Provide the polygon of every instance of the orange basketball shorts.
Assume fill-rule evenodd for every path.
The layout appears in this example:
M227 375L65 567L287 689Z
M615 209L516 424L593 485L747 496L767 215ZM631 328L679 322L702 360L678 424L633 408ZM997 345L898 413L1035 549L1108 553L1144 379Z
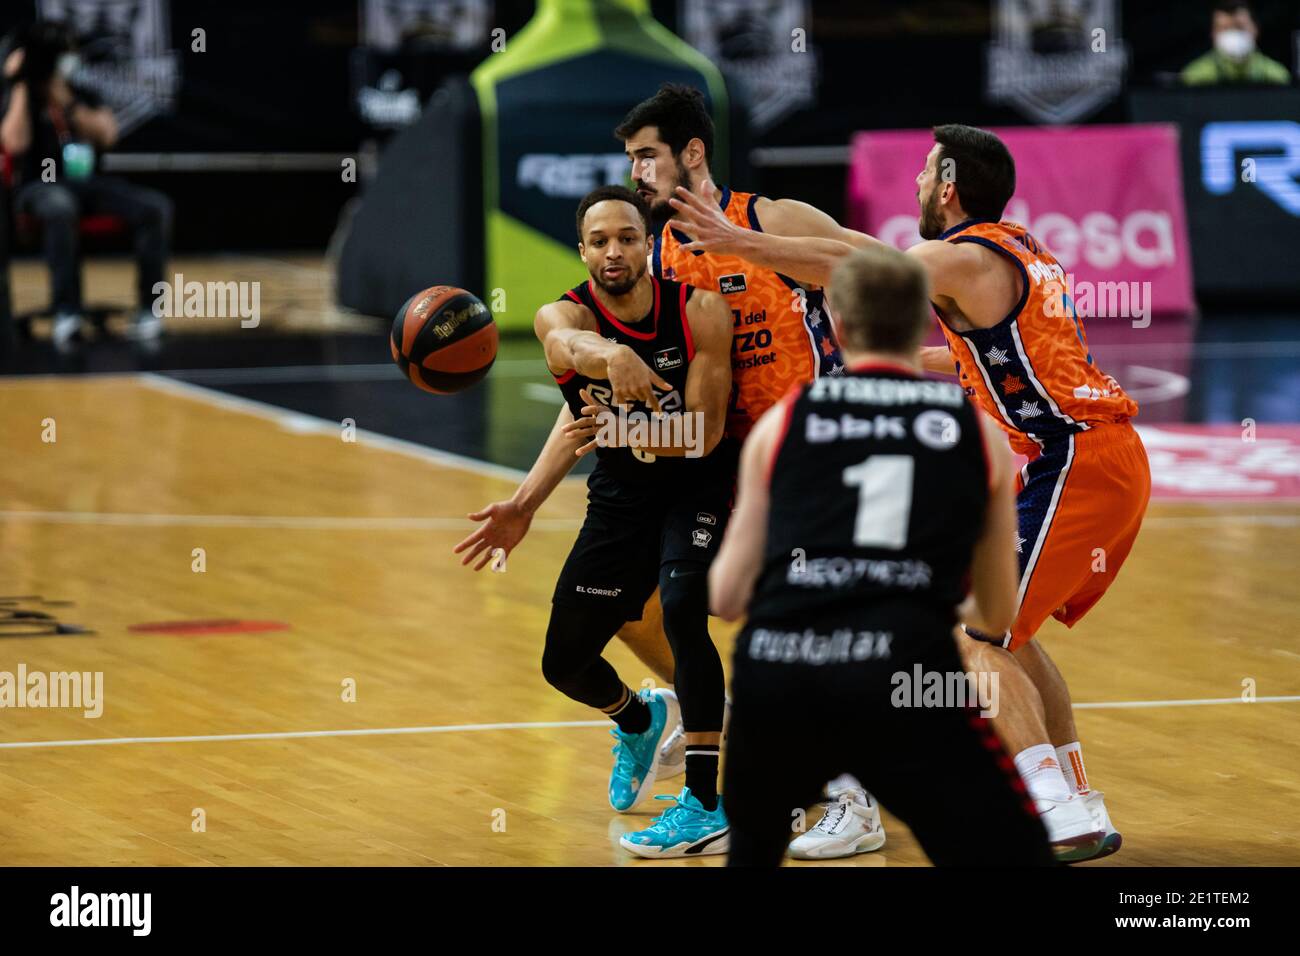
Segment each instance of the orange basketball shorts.
M1021 570L1017 615L1005 645L1014 650L1030 641L1050 615L1071 627L1092 608L1113 582L1130 551L1144 517L1150 494L1150 471L1147 456L1137 432L1128 423L1095 425L1090 430L1046 441L1044 448L1036 448L1017 477L1018 555Z

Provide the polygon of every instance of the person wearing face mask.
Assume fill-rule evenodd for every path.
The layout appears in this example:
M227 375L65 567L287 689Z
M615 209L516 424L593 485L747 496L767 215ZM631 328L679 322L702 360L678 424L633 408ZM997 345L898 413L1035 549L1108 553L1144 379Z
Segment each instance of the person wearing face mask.
M122 218L133 231L138 273L138 311L128 328L129 337L146 342L157 340L163 323L152 311L154 285L163 281L172 217L172 202L159 192L97 173L97 156L116 145L119 133L114 113L95 94L75 83L79 62L72 34L61 24L42 21L19 34L3 66L7 99L0 109L0 142L16 173L14 210L39 219L45 256L50 269L54 321L51 341L60 352L71 348L82 327L81 279L77 251L79 217L88 214L107 214Z
M1211 33L1214 49L1188 64L1180 74L1181 83L1190 86L1241 84L1264 84L1287 85L1290 81L1290 73L1284 65L1266 56L1256 48L1259 30L1249 3L1231 0L1221 0L1214 7Z

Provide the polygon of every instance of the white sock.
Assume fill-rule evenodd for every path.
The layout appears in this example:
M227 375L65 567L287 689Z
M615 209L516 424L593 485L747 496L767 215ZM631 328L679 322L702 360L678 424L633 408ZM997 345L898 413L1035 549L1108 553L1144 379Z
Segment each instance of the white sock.
M1081 745L1078 740L1059 747L1055 748L1067 785L1072 793L1089 793L1089 787L1081 751Z
M1014 763L1031 797L1037 799L1042 798L1058 800L1067 800L1071 795L1071 790L1065 779L1054 748L1049 744L1042 744L1027 748L1015 756Z

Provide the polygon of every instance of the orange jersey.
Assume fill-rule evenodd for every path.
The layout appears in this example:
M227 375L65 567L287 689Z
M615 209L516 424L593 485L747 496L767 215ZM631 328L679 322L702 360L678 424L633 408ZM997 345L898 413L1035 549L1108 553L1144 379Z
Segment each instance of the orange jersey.
M843 368L843 360L831 329L822 290L806 288L791 278L736 257L681 249L690 239L667 224L657 239L652 257L654 275L722 294L733 315L733 389L728 414L727 432L742 441L760 416L796 385ZM719 206L730 221L747 229L763 230L754 211L757 195L723 189Z
M1024 455L1050 439L1087 430L1098 424L1125 422L1136 414L1139 408L1114 379L1094 365L1083 326L1075 311L1064 271L1052 254L1017 223L971 220L950 229L939 237L948 242L976 242L1006 257L1020 270L1024 291L1012 312L992 328L953 331L935 306L963 387L1010 436L1012 447Z

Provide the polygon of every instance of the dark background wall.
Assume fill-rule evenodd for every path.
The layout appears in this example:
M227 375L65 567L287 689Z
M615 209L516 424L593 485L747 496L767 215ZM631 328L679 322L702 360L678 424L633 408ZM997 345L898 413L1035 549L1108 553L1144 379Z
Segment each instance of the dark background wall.
M173 0L170 6L172 45L179 55L182 81L174 115L153 119L122 142L122 150L148 152L286 151L355 154L368 131L352 106L350 70L358 36L356 0L319 0L285 5L247 0ZM990 0L814 0L809 36L821 59L816 106L795 112L756 139L758 146L844 144L857 129L922 127L949 121L1010 126L1027 122L1017 111L984 100L985 52L993 28ZM173 194L183 214L178 217L176 241L179 250L234 248L324 248L342 207L359 189L328 169L316 172L132 174ZM1209 48L1209 0L1128 0L1121 4L1122 38L1131 51L1129 83L1136 86L1152 85ZM769 194L801 197L839 215L843 208L843 169L833 167L757 169L753 186ZM1292 67L1295 30L1300 30L1300 4L1292 0L1258 0L1262 51ZM532 15L533 0L496 0L494 22L512 36ZM489 52L486 46L473 54L443 57L429 67L432 76L466 71ZM6 0L0 11L0 33L33 16L34 0ZM1130 118L1122 96L1090 117L1087 122L1123 122ZM655 16L671 29L679 25L677 0L651 0ZM207 52L190 51L191 29L205 29Z

